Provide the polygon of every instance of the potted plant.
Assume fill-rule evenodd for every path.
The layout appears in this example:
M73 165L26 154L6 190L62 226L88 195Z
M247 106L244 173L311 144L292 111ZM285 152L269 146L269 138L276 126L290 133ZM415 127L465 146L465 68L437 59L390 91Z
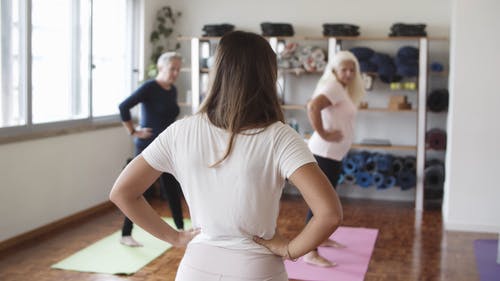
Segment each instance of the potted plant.
M170 36L171 37L174 32L174 28L176 21L182 14L180 11L175 11L169 6L163 6L157 13L154 28L150 35L149 40L152 46L152 53L150 57L150 62L148 66L147 75L150 78L155 77L157 73L156 64L157 60L161 54L167 51L177 51L180 47L180 43L176 40L171 40Z

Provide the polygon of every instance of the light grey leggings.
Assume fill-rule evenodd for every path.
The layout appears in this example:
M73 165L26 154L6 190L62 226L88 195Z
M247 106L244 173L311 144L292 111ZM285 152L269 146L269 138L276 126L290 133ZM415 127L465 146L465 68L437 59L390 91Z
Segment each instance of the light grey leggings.
M288 277L284 265L282 258L274 255L254 253L254 252L233 250L197 243L188 245L184 256L179 266L175 281L288 281Z

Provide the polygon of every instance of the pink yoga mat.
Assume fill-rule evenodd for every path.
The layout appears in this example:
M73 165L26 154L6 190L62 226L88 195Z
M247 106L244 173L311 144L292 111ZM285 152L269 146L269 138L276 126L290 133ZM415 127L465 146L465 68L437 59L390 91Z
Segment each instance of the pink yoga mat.
M302 258L295 262L289 261L285 261L285 266L290 279L322 281L342 280L343 281L362 281L368 268L368 266L378 233L377 229L349 227L339 227L331 237L340 243L346 245L346 248L339 248L321 247L318 249L320 254L328 259L337 263L336 266L329 268L316 267L303 262Z

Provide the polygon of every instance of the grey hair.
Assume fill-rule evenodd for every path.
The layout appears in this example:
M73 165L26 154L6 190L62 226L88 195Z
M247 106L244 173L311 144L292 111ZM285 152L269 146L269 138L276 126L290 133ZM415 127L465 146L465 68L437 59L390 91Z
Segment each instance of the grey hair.
M159 68L163 66L165 66L173 60L175 59L182 60L182 56L179 53L175 52L165 52L158 58L157 63L157 67Z

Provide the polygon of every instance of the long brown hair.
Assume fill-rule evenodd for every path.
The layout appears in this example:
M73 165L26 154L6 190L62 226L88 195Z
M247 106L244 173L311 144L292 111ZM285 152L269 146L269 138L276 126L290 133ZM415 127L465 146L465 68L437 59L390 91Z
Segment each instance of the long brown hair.
M230 138L228 146L223 157L210 167L216 166L225 160L230 155L235 137L244 130L256 128L264 128L277 121L284 122L284 117L278 100L276 83L277 79L277 66L276 55L266 40L258 34L240 31L235 31L227 34L222 37L217 48L214 67L211 73L210 89L206 98L200 108L199 113L206 113L211 123L230 132Z

